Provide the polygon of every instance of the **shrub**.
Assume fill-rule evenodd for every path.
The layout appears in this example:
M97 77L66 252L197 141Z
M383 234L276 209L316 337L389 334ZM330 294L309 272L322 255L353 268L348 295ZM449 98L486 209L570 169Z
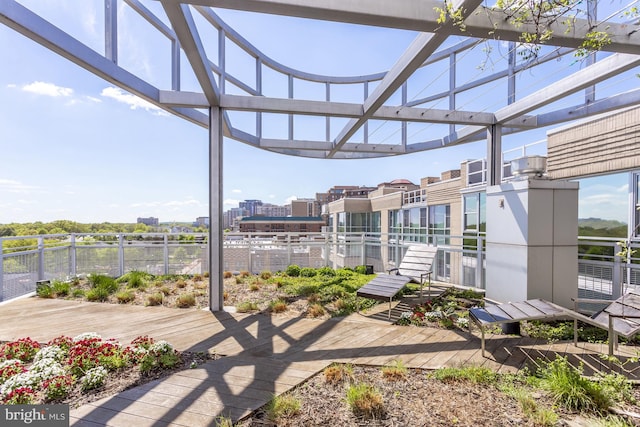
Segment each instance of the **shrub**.
M201 274L197 274L193 276L193 281L196 282L201 282L203 280L203 276Z
M85 297L85 292L83 289L75 288L77 289L73 289L71 295L75 298L80 298Z
M257 303L248 301L240 304L236 307L237 312L242 313L244 313L258 310L258 306Z
M381 367L381 372L383 377L388 380L397 380L404 379L407 374L407 369L403 362L398 359L392 364Z
M319 303L315 303L315 304L310 305L308 309L308 315L312 317L320 317L324 315L325 315L325 311L324 307L320 304Z
M605 392L600 384L590 381L582 376L582 368L574 368L568 361L566 357L559 357L554 360L543 364L538 373L543 380L542 386L548 390L556 403L571 410L580 410L584 409L601 410L606 410L612 405L612 398Z
M169 286L164 285L162 286L161 286L159 290L162 294L166 296L170 295L172 291L171 290Z
M204 272L203 275L204 278L208 278L210 277L210 273L207 271L208 272Z
M242 284L244 280L243 279L243 278L239 276L238 275L235 279L236 284Z
M364 265L359 265L355 267L354 271L359 274L366 274L367 267Z
M85 296L87 300L93 302L97 301L102 302L107 301L109 297L109 293L108 289L101 287L95 287L86 291Z
M287 276L296 277L300 276L301 269L300 268L298 265L293 264L293 265L288 266L285 272Z
M186 287L187 286L187 282L183 279L179 279L174 283L176 283L176 287L181 288L181 289Z
M246 271L242 271L239 273L239 277L244 278L249 277L251 275L250 272L245 270Z
M105 275L96 274L92 274L88 276L88 280L92 288L101 288L105 290L110 294L115 292L118 288L118 285L114 279Z
M353 413L357 416L362 416L366 418L379 418L383 416L385 412L381 393L371 385L361 383L359 384L351 385L347 391L347 402Z
M185 308L192 307L196 305L196 300L194 295L190 293L187 293L179 295L176 301L176 306L179 308Z
M287 303L284 301L280 299L272 301L269 304L269 310L275 313L279 313L283 312L287 310Z
M54 281L51 286L53 290L53 293L57 296L61 296L63 297L69 295L69 294L71 290L71 284L67 282L59 281Z
M259 290L260 288L259 284L257 283L251 283L249 286L249 290L253 292L255 292Z
M233 276L232 272L228 271L224 271L223 274L223 278L226 279L233 277Z
M301 269L299 275L302 277L314 277L318 274L317 273L316 269L309 267L305 267Z
M160 292L159 292L147 296L146 303L145 305L150 306L155 306L162 305L164 297L164 295Z
M122 290L124 291L116 292L115 296L118 302L124 304L129 303L135 300L135 294L133 291L129 290Z
M300 412L301 403L300 400L290 395L282 395L273 397L268 404L266 409L268 418L274 422L280 419L294 416Z
M326 266L325 267L321 267L317 269L317 274L321 276L333 277L337 275L336 274L335 270L330 267Z
M54 298L55 294L53 288L48 284L41 284L36 287L36 295L41 298Z
M147 280L151 279L153 276L150 274L145 272L133 270L116 279L116 283L127 283L128 288L145 288L147 284Z
M353 377L353 367L349 364L345 365L339 364L333 364L325 368L323 372L326 382L332 384L337 384L345 380L351 380Z
M272 273L269 271L262 271L259 276L261 279L266 280L270 279L272 277Z

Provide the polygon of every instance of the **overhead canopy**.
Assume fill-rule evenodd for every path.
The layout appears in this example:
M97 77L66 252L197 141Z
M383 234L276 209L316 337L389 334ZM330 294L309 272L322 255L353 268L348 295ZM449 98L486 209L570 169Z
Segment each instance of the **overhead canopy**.
M607 11L602 23L595 18L598 5L594 1L587 9L591 16L575 20L569 29L562 19L550 25L554 35L533 58L518 54L529 48L519 42L524 31L536 31L532 24L512 25L503 12L484 7L480 0L461 0L446 3L434 0L195 0L105 0L105 48L102 54L53 25L46 19L13 0L0 1L0 22L8 26L114 84L177 116L209 128L208 107L222 108L224 135L255 147L281 153L316 158L358 158L390 156L434 149L486 138L486 127L500 125L504 135L581 118L640 103L638 83L613 84L601 95L593 88L640 65L640 34L637 20L628 22ZM259 13L415 31L416 37L388 70L368 75L343 77L314 74L312 70L296 70L267 56L219 17L220 8ZM119 65L118 50L122 33L118 21L120 7L140 16L157 34L171 43L170 79L164 88ZM577 60L572 54L591 30L605 28L611 40L598 55ZM472 77L461 78L469 64L461 65L461 56L500 48L508 52L494 61L492 66L479 69ZM520 90L517 78L540 67L548 78L549 63L562 69L555 80ZM278 98L263 95L274 75L287 82L287 92ZM311 138L299 138L299 117L313 117L318 130ZM283 118L278 137L265 137L264 127L266 115ZM255 65L241 76L232 74L238 50ZM296 88L301 81L318 87L324 99L311 99ZM361 99L345 102L335 102L346 85L362 94ZM200 90L181 91L181 75L194 75ZM486 102L461 102L469 93L485 94ZM442 21L439 10L459 11L457 20ZM577 103L556 102L581 92L585 93ZM383 126L389 128L383 139L373 134ZM443 63L448 70L443 80L441 73ZM564 57L563 64L550 63ZM251 126L244 125L249 114ZM201 35L214 33L216 38Z

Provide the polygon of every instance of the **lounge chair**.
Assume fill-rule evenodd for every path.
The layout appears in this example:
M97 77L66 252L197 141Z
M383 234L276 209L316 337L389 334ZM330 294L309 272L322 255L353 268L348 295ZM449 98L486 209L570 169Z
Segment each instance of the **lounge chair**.
M356 296L374 299L378 300L389 301L389 313L388 317L390 320L391 314L391 302L395 295L410 282L420 283L420 298L422 298L422 288L427 278L430 290L433 261L437 253L437 247L425 245L413 245L408 248L400 264L397 268L390 269L387 274L379 274L372 280L363 286L357 291Z
M519 322L525 320L536 320L569 319L574 321L574 344L577 345L578 326L576 322L580 321L607 330L609 335L609 355L613 355L618 339L618 335L628 338L640 332L640 293L630 292L615 300L574 299L575 304L582 302L595 303L609 303L607 307L590 317L578 312L541 299L534 299L521 302L505 303L494 305L488 305L483 308L470 308L470 318L481 329L481 345L483 358L485 355L485 328L492 325Z

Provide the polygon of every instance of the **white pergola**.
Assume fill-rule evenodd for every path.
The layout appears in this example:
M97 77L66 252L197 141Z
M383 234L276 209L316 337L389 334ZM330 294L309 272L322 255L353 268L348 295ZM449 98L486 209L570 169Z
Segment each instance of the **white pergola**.
M530 24L516 27L508 22L505 13L483 6L481 0L457 0L448 3L453 11L460 11L464 26L449 20L440 24L438 11L448 5L438 0L142 0L104 0L104 53L99 53L16 1L0 1L0 22L109 82L140 97L170 113L209 129L210 163L210 309L216 311L222 309L222 220L222 159L223 137L231 138L257 148L279 153L305 157L357 159L407 154L487 139L488 184L496 184L500 174L501 137L505 135L575 120L640 103L639 88L596 96L596 86L640 65L640 36L638 20L629 22L609 16L598 22L596 0L589 2L584 19L576 19L570 28L559 21L552 25L553 37L535 59L528 60L517 57L522 32L535 30ZM415 31L417 35L391 68L385 72L362 76L342 77L321 75L291 68L272 59L259 50L218 16L216 8ZM121 5L130 8L171 43L170 87L157 87L118 64L118 9ZM589 55L575 71L521 97L516 84L518 74L574 53L590 30L605 29L612 39L599 55ZM458 82L458 57L483 43L506 44L508 52L500 66L462 84ZM497 109L470 111L458 107L458 95L497 82L504 82L505 89L499 96L503 101ZM232 58L225 50L231 42L256 64L252 78L241 78L228 71ZM296 139L295 120L299 116L311 116L325 120L324 130L313 140ZM266 69L281 76L289 83L286 97L265 97L263 88L269 83L262 72ZM426 96L419 89L429 84L429 73L417 74L433 65L447 63L447 84L438 83ZM264 137L262 132L267 113L284 115L286 125L278 139ZM370 142L373 124L394 123L400 129L390 141ZM308 100L296 93L294 82L305 81L324 88L324 100ZM331 101L345 84L362 88L362 101L353 103ZM414 138L408 133L409 126L431 125L447 130L429 139ZM241 130L234 120L234 112L251 112L255 121L255 131ZM181 74L186 66L195 77L200 87L198 91L181 90ZM552 103L580 92L585 94L576 105L554 108ZM203 24L218 35L214 40L201 36ZM207 46L216 46L217 57L207 56ZM447 108L434 108L436 101ZM333 124L339 119L340 129Z

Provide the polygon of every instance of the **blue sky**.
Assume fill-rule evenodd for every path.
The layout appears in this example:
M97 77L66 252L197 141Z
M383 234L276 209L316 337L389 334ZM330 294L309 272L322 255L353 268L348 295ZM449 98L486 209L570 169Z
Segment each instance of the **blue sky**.
M66 219L82 222L134 222L139 216L156 216L162 221L193 221L197 216L208 216L207 131L157 109L84 70L0 24L0 44L4 63L0 70L0 223L42 221ZM253 148L232 140L224 140L224 189L225 209L236 207L239 200L256 199L282 205L292 198L311 198L335 185L372 185L404 177L416 183L424 176L439 176L440 172L458 167L461 160L485 157L484 142L390 158L363 160L317 160L279 155ZM221 10L220 14L257 47L288 66L321 74L356 75L382 71L390 67L413 38L414 33L275 17L257 19L254 15ZM57 25L96 49L101 49L102 1L69 2L62 0L24 0L24 4L48 17ZM586 182L580 217L605 215L626 221L626 215L619 212L620 201L626 202L627 175ZM123 40L119 49L123 66L162 83L153 42L131 37L126 31L127 15L122 20ZM505 148L544 139L544 130L505 139ZM187 78L183 87L188 90L195 84Z

